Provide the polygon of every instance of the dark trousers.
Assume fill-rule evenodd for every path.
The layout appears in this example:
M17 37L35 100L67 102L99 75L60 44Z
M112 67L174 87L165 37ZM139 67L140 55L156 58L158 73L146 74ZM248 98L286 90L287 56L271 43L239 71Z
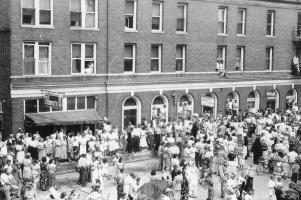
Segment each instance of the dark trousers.
M155 146L154 150L157 152L160 144L161 136L160 134L154 134L154 138Z
M196 152L195 155L195 160L196 166L199 167L197 168L202 167L202 154L201 154L198 152Z
M140 142L140 138L138 136L134 136L133 141L134 145L133 143L134 148L134 152L138 152L139 150Z
M298 173L292 173L291 180L292 182L297 183L298 177Z
M127 153L132 153L133 149L133 141L132 137L129 137L127 140L127 148L126 149Z

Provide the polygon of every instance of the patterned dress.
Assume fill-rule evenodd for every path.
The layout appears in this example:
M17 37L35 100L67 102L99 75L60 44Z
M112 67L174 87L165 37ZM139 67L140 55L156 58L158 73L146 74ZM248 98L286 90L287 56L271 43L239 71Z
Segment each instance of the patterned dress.
M40 177L40 184L41 190L46 190L47 188L48 182L48 178L49 176L47 164L42 162L40 165L41 172Z
M183 170L183 181L181 185L181 200L189 200L189 184L186 173L187 173L187 166L185 166Z

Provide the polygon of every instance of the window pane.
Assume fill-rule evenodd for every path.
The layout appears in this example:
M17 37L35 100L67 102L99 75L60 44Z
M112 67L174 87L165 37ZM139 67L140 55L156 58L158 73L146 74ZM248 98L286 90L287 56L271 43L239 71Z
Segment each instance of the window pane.
M182 71L183 69L183 60L181 59L177 59L176 62L176 71Z
M218 33L224 33L224 23L223 22L219 22L218 25Z
M152 59L151 62L151 71L159 71L159 60L157 59Z
M40 10L40 24L50 25L51 23L51 11L49 10Z
M24 57L27 58L34 58L34 46L32 45L24 45Z
M158 3L153 3L152 6L152 16L160 16L160 4Z
M134 14L134 1L126 1L125 13L128 14Z
M39 59L41 60L48 61L49 55L49 47L39 47Z
M23 0L23 8L34 8L34 0Z
M67 110L75 110L75 97L68 97L67 100Z
M154 58L158 58L159 56L159 47L155 45L152 45L151 50L151 57Z
M24 60L24 74L27 75L34 75L35 73L35 61L34 59L32 60Z
M82 26L81 21L81 12L71 12L70 15L70 20L71 24L69 25L73 26L78 27Z
M35 99L31 100L25 100L25 113L37 113L37 100Z
M159 96L155 98L153 102L153 105L157 105L164 104L164 101L162 97Z
M242 23L238 23L237 26L237 34L242 34L243 32L243 24Z
M81 11L81 0L71 0L71 11Z
M85 61L85 72L83 73L88 74L93 74L94 72L94 61Z
M72 73L81 73L81 60L79 59L73 59L72 62Z
M87 109L95 109L95 97L93 96L88 96L87 99Z
M267 17L267 23L271 24L272 20L272 13L270 12L268 12Z
M184 31L184 20L186 19L182 18L178 18L177 21L177 31Z
M125 16L125 27L129 28L133 28L134 26L133 27L134 23L134 17L132 16Z
M89 12L95 12L95 0L86 0L86 11Z
M223 22L224 20L224 9L219 9L218 14L218 20L219 22Z
M179 5L177 9L177 14L178 18L184 18L184 5Z
M176 57L178 58L182 58L183 56L183 47L179 45L178 45L176 49Z
M85 97L77 97L77 109L85 109Z
M95 14L86 14L86 23L85 21L86 25L84 25L88 28L96 27L95 26Z
M50 5L50 0L39 0L40 5L40 9L50 9L51 8Z
M35 23L35 10L33 9L23 9L23 13L22 22L24 24L34 25Z
M88 58L93 58L94 57L93 54L94 56L93 51L93 45L85 45L85 57Z
M152 29L155 30L160 30L160 17L153 17L152 20Z
M131 106L136 106L136 102L135 99L131 98L129 98L129 100L128 98L124 104L124 107Z
M38 71L39 74L48 74L49 73L48 68L49 70L49 62L39 62Z
M132 58L133 56L133 46L131 45L125 45L124 54L125 54L124 57L128 58Z
M124 71L127 72L132 72L133 70L133 59L125 59L124 62Z
M72 47L72 58L81 58L81 45L79 45L73 44Z
M50 107L46 105L45 104L44 99L39 99L39 112L49 112L50 111Z

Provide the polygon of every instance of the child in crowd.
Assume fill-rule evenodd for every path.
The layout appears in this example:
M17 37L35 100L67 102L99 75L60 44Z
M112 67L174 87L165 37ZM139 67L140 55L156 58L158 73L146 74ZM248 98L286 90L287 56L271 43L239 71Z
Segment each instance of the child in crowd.
M49 162L48 168L49 176L49 186L51 187L55 187L55 179L56 165L54 159L51 159Z

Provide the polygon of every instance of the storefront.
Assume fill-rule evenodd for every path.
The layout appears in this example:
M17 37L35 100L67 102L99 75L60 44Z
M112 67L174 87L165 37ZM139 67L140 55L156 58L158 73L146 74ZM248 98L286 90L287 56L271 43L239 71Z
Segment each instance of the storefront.
M178 102L177 111L178 118L180 118L184 120L186 119L190 119L193 113L194 104L193 97L189 94L185 94L180 97Z
M256 112L259 108L260 97L258 91L255 90L251 91L248 95L247 100L247 104L249 111L250 109L255 111L256 109Z
M202 110L201 108L203 114L210 114L210 116L216 117L217 115L217 98L216 94L212 93L209 93L207 94L203 97L201 97L201 106Z
M141 104L138 98L134 97L127 97L123 103L122 110L122 127L123 129L127 127L129 124L130 123L135 126L141 123Z
M277 110L279 107L279 94L277 90L270 90L272 91L268 91L267 94L267 108L274 110Z
M290 109L295 105L297 104L297 91L294 89L292 89L288 91L286 95L286 109Z
M162 95L158 96L156 96L153 100L151 106L151 119L156 119L161 120L168 121L168 101L166 97Z

